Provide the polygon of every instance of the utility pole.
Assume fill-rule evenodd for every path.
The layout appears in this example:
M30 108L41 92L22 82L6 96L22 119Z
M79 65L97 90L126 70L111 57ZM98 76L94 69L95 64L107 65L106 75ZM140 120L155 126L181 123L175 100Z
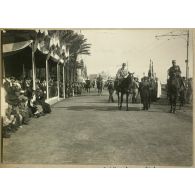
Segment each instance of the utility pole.
M157 35L156 34L155 38L158 39L162 37L169 37L168 41L169 39L170 41L170 38L180 37L184 37L182 36L186 37L186 43L187 55L185 60L186 66L186 79L190 78L189 77L189 28L186 33L175 33L175 34L171 32L169 34Z
M186 79L190 78L189 77L189 30L188 28L187 35L187 51L186 62L185 60L186 64Z

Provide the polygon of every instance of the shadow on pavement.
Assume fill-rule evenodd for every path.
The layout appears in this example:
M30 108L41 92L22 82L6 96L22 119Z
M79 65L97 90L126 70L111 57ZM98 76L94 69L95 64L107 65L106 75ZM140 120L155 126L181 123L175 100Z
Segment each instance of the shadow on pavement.
M109 107L101 106L102 107L98 106L71 106L67 107L54 107L58 109L59 108L75 111L83 111L87 110L102 111L120 111L117 106L107 106ZM140 108L134 107L129 107L129 111L140 111ZM123 107L121 111L126 111L126 107Z

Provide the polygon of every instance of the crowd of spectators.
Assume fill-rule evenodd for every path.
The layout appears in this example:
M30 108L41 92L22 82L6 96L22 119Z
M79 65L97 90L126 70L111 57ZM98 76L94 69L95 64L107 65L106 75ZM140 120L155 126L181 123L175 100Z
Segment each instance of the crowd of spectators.
M4 78L3 80L2 97L1 96L2 102L2 107L3 129L3 137L8 139L11 135L13 133L23 126L24 125L28 125L32 117L37 118L38 118L46 114L51 112L51 109L49 104L45 102L46 96L46 84L45 80L41 80L37 79L36 82L36 90L33 90L33 85L32 80L31 78L17 79L13 77L8 77L10 78Z

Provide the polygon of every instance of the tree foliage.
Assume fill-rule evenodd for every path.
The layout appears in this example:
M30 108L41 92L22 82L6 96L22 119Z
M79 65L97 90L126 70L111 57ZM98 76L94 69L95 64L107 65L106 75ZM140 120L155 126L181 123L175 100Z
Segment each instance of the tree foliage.
M90 50L91 44L88 43L86 37L85 39L84 35L80 34L77 33L72 30L48 30L47 36L45 32L45 34L40 32L37 33L38 37L38 42L42 42L42 44L48 51L53 52L59 56L60 58L64 58L65 60L68 56L70 64L74 64L76 65L78 55L90 55ZM55 45L55 44L52 45L50 44L52 39L54 39L54 43L55 42L57 38L59 40L59 44ZM66 55L66 49L69 50L69 56ZM63 49L66 48L65 50Z

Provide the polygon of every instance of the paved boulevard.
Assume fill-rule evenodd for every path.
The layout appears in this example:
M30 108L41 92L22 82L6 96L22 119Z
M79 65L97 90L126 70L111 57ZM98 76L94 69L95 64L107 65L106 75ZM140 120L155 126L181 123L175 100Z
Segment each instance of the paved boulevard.
M94 92L90 95L86 95L79 97L70 98L60 102L52 106L52 113L37 119L32 119L29 125L24 126L20 129L8 139L4 139L4 163L47 164L80 165L108 165L112 166L119 165L164 166L190 166L192 163L192 113L186 108L174 115L167 112L169 107L165 105L161 105L157 104L153 105L149 111L141 111L141 104L130 104L130 110L127 112L124 107L122 111L117 110L116 103L107 103L107 91L103 96L99 96Z

